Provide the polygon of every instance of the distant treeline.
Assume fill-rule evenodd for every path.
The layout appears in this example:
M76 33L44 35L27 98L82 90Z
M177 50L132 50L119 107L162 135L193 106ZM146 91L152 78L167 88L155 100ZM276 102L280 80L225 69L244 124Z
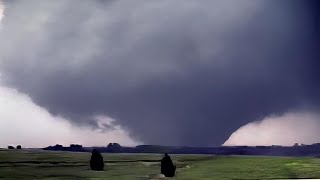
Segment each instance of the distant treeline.
M93 148L94 148L101 152L108 153L159 153L182 154L205 154L228 155L259 155L282 156L320 156L320 143L315 144L311 145L296 145L291 147L279 146L233 146L211 147L193 147L171 146L145 145L141 145L134 147L124 147L116 143L111 143L105 147L84 147L80 145L73 144L68 147L64 147L61 145L50 146L43 149L45 150L58 151L89 152L91 152Z

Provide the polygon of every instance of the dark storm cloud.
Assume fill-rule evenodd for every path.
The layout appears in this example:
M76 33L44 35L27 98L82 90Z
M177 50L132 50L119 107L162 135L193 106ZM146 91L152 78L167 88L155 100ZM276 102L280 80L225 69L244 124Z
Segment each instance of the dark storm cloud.
M106 115L116 119L118 123L129 129L131 134L146 143L159 144L200 145L204 146L222 144L234 130L251 121L262 118L270 114L281 113L302 106L317 106L319 101L318 92L319 82L315 75L319 74L316 68L317 62L317 9L315 1L242 0L170 1L76 1L72 0L60 1L16 1L6 2L6 14L0 34L0 52L2 76L7 84L31 96L36 103L48 109L52 114L64 116L75 124L96 126L95 115Z

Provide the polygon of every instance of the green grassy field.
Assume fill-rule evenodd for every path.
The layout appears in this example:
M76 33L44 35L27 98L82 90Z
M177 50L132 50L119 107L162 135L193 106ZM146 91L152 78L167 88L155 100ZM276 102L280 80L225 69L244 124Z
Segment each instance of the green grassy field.
M0 153L0 179L45 179L49 180L66 179L113 179L117 180L126 179L157 179L160 169L159 159L161 159L162 155L148 154L103 154L106 166L105 171L99 172L90 171L88 164L91 153L48 152L42 151L6 151L2 150ZM242 179L261 179L318 178L320 179L320 159L312 158L267 157L239 156L217 156L195 155L172 155L172 159L177 166L177 173L176 177L171 179Z

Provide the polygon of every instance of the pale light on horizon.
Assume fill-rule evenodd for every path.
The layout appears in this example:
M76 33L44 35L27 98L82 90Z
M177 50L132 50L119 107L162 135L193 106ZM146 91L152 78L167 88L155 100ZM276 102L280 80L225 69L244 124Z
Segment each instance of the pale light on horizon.
M13 89L0 86L0 147L5 147L9 145L22 145L23 147L36 148L45 147L50 145L61 144L67 146L71 144L80 144L86 146L105 146L111 142L116 142L126 146L133 146L141 143L132 139L126 131L121 126L117 125L108 131L95 130L88 127L81 127L70 124L70 122L61 117L53 116L45 109L35 104L28 96ZM99 123L106 123L110 125L114 120L105 116L99 116Z

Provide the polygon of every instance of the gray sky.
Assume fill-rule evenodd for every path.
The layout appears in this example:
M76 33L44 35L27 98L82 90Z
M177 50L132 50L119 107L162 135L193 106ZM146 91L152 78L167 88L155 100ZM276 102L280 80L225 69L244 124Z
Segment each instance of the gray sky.
M150 0L89 1L67 0L62 1L40 0L12 0L4 1L5 15L1 23L0 34L0 67L2 86L17 90L22 94L29 97L35 105L47 111L50 116L63 118L74 127L112 131L115 126L122 128L133 140L149 144L210 146L223 144L237 129L251 122L275 115L281 116L285 113L303 111L317 113L319 102L319 84L317 66L319 32L316 26L317 18L316 9L310 5L316 1L288 0L205 0L201 1L195 0L164 0L160 1ZM112 124L97 122L97 116L103 116L115 120ZM25 123L33 123L26 118Z

